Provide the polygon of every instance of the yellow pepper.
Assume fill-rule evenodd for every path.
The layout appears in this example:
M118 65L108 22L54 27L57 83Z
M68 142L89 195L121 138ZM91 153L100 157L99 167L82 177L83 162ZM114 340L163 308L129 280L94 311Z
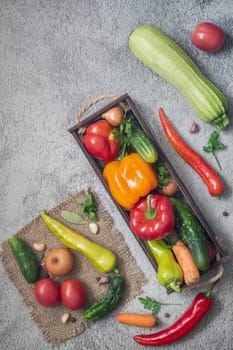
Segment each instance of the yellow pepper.
M113 161L108 163L105 167L103 173L108 185L110 191L114 199L124 208L128 210L132 209L141 197L145 196L152 190L157 187L158 182L156 174L152 168L151 164L147 163L139 154L135 153L131 153L120 160Z
M101 272L108 273L114 271L118 271L116 267L117 263L117 259L115 254L111 250L89 240L84 236L68 227L64 225L55 219L46 214L44 210L41 211L41 216L44 222L48 228L57 238L60 241L66 246L83 254L90 262L96 268Z

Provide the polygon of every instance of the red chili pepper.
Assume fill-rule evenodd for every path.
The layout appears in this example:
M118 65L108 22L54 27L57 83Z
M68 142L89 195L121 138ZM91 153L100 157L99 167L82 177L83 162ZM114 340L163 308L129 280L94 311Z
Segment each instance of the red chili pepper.
M171 232L174 227L175 222L175 218L173 210L171 203L166 196L157 194L151 194L146 197L142 198L133 208L130 212L130 226L132 230L135 234L143 239L148 240L160 239L165 237Z
M115 158L119 152L120 148L118 140L114 138L113 129L109 123L105 120L100 120L96 122L89 125L86 130L83 140L84 147L85 147L89 154L96 158L104 161L105 162L109 162L115 159Z
M159 346L169 344L175 342L190 332L201 320L207 313L210 309L213 303L210 297L212 291L212 287L206 294L200 293L195 297L192 303L185 313L172 325L167 328L156 333L145 335L138 335L134 336L134 340L141 345L152 346Z
M207 164L203 158L187 144L184 141L180 136L174 129L171 123L170 123L165 115L164 111L161 107L159 110L159 115L162 126L166 136L178 154L197 172L207 186L210 194L214 196L220 196L224 191L224 186L220 178L211 166Z

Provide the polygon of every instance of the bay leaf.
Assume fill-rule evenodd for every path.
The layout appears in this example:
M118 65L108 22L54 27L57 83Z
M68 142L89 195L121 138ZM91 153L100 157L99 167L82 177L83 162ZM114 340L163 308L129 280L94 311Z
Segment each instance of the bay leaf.
M84 224L88 222L82 217L79 214L75 213L71 212L71 211L64 210L60 212L60 215L67 221L73 224Z

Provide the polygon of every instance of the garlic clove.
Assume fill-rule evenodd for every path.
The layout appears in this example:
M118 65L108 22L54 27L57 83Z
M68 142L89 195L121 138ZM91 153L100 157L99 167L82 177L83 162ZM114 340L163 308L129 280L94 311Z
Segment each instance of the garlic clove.
M62 315L61 320L61 321L63 324L67 323L70 317L70 314L67 312L66 312Z
M98 281L98 285L102 285L107 284L110 282L111 277L109 275L105 275L105 276L100 277Z
M45 250L46 246L44 243L34 243L33 246L33 248L37 251L41 252Z
M95 223L90 223L89 226L90 230L93 234L97 234L99 230L99 228L97 224Z

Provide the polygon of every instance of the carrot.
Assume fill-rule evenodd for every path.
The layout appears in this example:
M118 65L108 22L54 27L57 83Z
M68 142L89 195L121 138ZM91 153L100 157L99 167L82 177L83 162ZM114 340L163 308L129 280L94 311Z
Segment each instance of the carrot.
M118 322L130 325L141 327L151 328L155 326L157 322L157 321L156 317L150 314L146 314L130 313L124 312L126 313L120 313L116 315L116 319Z
M175 256L177 261L181 268L182 268L184 277L184 281L186 285L194 285L200 282L200 274L198 269L195 264L194 260L189 249L184 243L182 240L177 240L176 244L172 247Z

